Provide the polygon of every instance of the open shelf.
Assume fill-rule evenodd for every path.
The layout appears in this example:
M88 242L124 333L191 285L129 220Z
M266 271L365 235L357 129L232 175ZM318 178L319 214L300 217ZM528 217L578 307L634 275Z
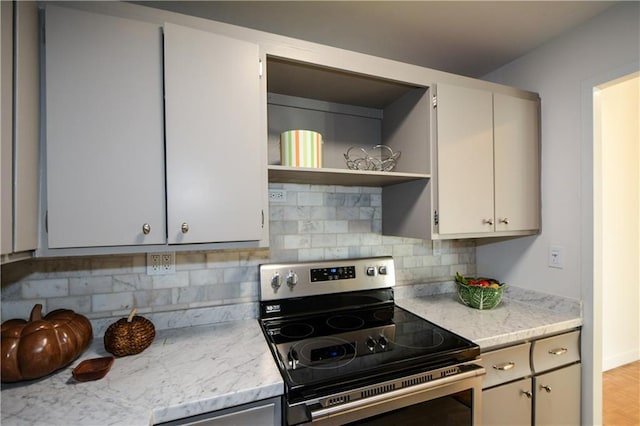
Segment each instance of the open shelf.
M381 187L414 181L430 179L430 175L424 174L397 172L388 172L366 171L330 168L298 168L276 165L269 165L268 170L269 182L276 183L291 183L325 185L362 186L377 187Z

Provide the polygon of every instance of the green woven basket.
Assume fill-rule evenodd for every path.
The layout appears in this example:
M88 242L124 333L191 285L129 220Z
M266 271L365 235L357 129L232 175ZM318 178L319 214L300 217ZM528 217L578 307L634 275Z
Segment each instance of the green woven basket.
M484 310L493 309L501 302L503 294L504 284L499 288L466 285L456 281L459 299L466 305L477 309Z

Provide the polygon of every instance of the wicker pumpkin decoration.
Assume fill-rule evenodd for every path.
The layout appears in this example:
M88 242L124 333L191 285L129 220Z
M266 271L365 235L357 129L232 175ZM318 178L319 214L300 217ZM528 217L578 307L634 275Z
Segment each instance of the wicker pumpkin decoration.
M13 382L36 379L47 375L69 364L82 354L92 341L93 333L90 321L84 316L67 309L60 309L52 311L42 318L42 304L36 304L32 310L29 321L18 319L11 319L1 324L1 349L2 353L1 376L2 382Z
M118 357L137 354L143 351L150 346L155 337L155 327L151 321L143 317L135 315L137 309L133 309L128 317L120 319L116 322L110 325L104 335L104 345L106 350L112 354Z

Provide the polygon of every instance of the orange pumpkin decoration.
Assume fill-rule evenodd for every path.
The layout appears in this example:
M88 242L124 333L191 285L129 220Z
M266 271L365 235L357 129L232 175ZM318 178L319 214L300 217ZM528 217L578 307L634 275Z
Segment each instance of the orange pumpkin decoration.
M18 319L11 319L1 324L1 349L2 353L1 372L1 382L14 382L39 378L47 375L69 364L84 352L91 342L93 337L93 330L90 322L87 318L68 309L59 309L51 312L42 319L42 304L36 304L32 310L29 321Z

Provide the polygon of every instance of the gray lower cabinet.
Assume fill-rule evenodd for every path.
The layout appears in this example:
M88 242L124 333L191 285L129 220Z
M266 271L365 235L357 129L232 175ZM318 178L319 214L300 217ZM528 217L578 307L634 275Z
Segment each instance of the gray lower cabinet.
M532 415L531 392L531 378L524 378L514 382L483 391L483 425L526 426L531 425Z
M547 373L536 376L533 379L535 411L534 416L535 425L545 426L564 425L580 425L581 413L580 401L581 393L581 364L574 364L569 366Z
M226 409L165 423L161 423L162 426L185 425L212 426L276 426L281 424L281 398L272 398Z
M534 372L533 383L534 409L534 424L542 426L567 425L580 425L581 413L581 370L579 345L580 337L580 330L534 341L532 345L531 365Z
M579 349L580 330L566 333L483 353L481 362L487 371L483 384L483 425L532 425L537 426L580 425L581 411L581 369Z

